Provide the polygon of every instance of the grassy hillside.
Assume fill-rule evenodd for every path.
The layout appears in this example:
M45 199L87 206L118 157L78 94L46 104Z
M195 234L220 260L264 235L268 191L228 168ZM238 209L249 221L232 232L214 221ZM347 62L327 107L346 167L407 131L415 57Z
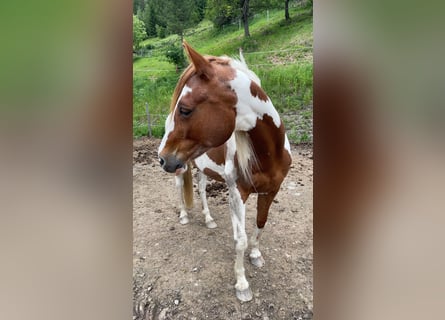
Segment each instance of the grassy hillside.
M312 77L313 73L312 58L313 35L312 30L312 14L310 9L298 8L291 8L290 13L292 19L288 22L284 21L284 10L269 11L269 20L266 12L256 15L250 23L251 38L245 39L243 35L243 29L236 25L225 28L221 31L215 30L209 21L204 21L196 28L189 30L185 38L195 49L204 54L237 56L239 48L243 48L245 58L250 68L260 77L263 87L284 119L290 140L296 143L305 142L312 142ZM145 41L144 45L151 48L144 57L134 58L133 69L133 98L134 112L133 119L134 135L139 136L147 134L146 115L146 102L154 124L152 130L155 135L163 135L163 123L169 108L171 96L180 74L176 72L174 65L168 62L164 55L167 47L172 43L179 44L179 37L171 36L164 39L153 38Z

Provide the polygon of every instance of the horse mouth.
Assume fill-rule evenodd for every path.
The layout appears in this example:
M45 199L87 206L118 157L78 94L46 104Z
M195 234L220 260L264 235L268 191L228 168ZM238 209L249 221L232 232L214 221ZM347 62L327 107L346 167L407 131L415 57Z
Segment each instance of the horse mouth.
M181 167L176 169L175 174L177 176L185 173L187 169L187 165L185 164Z

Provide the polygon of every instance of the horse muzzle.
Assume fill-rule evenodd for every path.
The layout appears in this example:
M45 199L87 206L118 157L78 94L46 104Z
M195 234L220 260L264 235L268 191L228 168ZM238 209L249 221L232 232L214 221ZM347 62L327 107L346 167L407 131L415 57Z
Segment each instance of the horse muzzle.
M172 155L170 155L166 157L159 156L159 159L161 167L167 172L172 173L176 173L176 175L184 173L186 169L186 164L181 160Z

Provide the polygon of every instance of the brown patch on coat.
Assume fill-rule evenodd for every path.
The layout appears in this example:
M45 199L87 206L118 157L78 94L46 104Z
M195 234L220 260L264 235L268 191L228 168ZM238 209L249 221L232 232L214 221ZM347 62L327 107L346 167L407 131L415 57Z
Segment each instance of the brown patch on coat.
M268 100L268 96L265 93L260 86L259 86L253 81L251 81L250 87L250 91L253 97L257 97L261 100L265 102L269 101Z
M219 147L210 149L207 153L207 154L211 160L215 162L217 165L221 165L225 164L225 157L227 149L227 148L226 144L224 144L220 146Z
M216 172L208 168L204 168L203 173L207 176L216 181L223 182L225 182L225 180Z

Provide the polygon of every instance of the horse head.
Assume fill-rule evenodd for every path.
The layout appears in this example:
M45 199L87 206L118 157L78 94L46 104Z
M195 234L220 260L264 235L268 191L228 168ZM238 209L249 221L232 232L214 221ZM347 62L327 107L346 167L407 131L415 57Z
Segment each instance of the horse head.
M235 71L229 66L229 59L201 55L184 41L183 45L191 64L185 69L178 82L173 95L169 115L166 120L165 127L165 133L158 151L161 166L166 171L180 173L185 170L187 162L196 158L211 148L220 146L230 138L235 128L237 95L228 82L235 77Z

